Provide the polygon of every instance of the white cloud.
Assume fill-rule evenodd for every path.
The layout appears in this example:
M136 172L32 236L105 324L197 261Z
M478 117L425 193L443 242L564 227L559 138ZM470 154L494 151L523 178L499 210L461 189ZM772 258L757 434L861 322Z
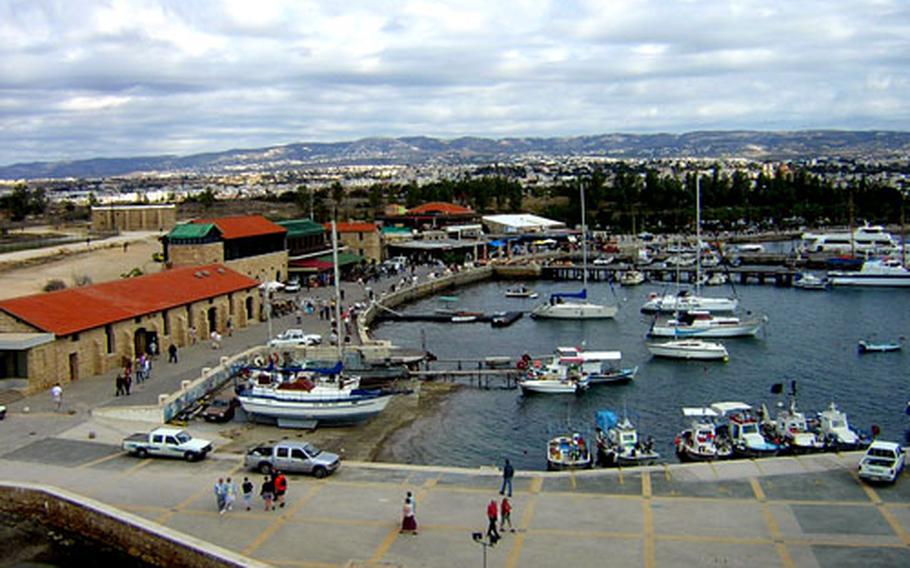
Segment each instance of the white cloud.
M910 128L908 66L910 62L910 4L894 0L734 0L713 2L669 0L570 0L491 2L484 0L355 0L339 3L300 0L216 1L118 0L77 2L0 0L0 162L153 153L183 153L298 141L423 134L434 136L560 136L618 131L681 131L705 128Z

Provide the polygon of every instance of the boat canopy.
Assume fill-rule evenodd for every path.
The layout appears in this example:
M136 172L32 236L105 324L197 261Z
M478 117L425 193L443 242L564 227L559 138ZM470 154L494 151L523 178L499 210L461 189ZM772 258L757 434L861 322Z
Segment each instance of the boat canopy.
M586 288L578 292L567 292L555 293L551 294L551 298L571 298L586 299L587 297Z
M742 402L718 402L712 404L710 408L719 415L723 416L729 413L736 412L748 412L752 410L751 406Z
M560 361L568 363L579 363L605 361L620 361L622 357L621 351L580 351L569 348L559 348L558 351L560 355Z
M610 410L600 410L595 413L595 425L603 431L606 431L615 426L618 422L618 417L616 413Z
M718 413L711 408L705 407L683 407L682 410L683 415L687 417L717 417Z

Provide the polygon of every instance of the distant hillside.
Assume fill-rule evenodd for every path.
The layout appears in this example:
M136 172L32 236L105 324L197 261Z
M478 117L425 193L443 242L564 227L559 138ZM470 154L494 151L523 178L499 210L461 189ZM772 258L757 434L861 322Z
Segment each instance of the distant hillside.
M480 163L508 160L525 156L600 156L616 158L661 158L684 157L722 158L738 157L762 160L798 159L824 156L885 159L910 156L910 132L876 131L796 131L790 132L719 131L678 134L612 134L558 138L512 138L496 139L469 137L449 139L423 137L375 138L333 143L298 143L259 149L233 150L179 157L170 155L129 158L100 158L76 161L23 163L0 167L0 179L77 178L109 177L135 173L273 171L339 165L410 164L414 165Z

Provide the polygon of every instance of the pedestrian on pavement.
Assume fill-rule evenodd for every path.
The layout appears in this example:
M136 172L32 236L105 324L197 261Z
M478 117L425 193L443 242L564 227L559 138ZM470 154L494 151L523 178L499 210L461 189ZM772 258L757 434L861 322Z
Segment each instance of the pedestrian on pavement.
M221 335L216 331L218 330L213 330L210 336L212 344L212 349L219 349L221 341Z
M195 345L198 339L198 335L196 327L191 325L189 328L189 332L190 342L191 345Z
M251 510L254 486L248 477L244 477L244 480L241 487L245 507L247 511Z
M231 318L228 318L226 324L228 335L232 337L234 329L233 323Z
M146 356L142 358L142 364L143 382L149 379L151 371L152 366L150 357Z
M274 484L273 480L269 477L265 476L262 483L260 493L264 503L264 510L267 511L273 510Z
M498 510L496 499L491 499L491 500L487 507L488 527L486 534L488 537L491 546L495 546L496 542L500 539L500 535L497 530Z
M512 497L512 479L514 476L514 469L508 458L505 458L505 464L503 470L503 480L501 488L499 494L503 495L508 487L508 497Z
M118 373L115 381L116 389L115 396L120 396L126 394L125 383L122 373Z
M131 388L132 382L132 367L128 367L124 369L124 387L125 395L129 396Z
M288 482L286 477L282 471L279 470L275 472L274 479L274 490L276 499L278 506L283 508L285 505L285 497L288 487Z
M159 351L157 341L154 336L152 337L148 346L148 354L153 358L157 358Z
M178 363L178 349L176 344L171 343L168 349L169 357L168 361L171 363Z
M224 507L224 511L232 511L235 500L236 502L237 492L237 487L230 477L228 477L225 482L225 487L224 492L225 496Z
M510 516L512 508L510 501L507 497L503 497L500 506L500 532L504 532L506 523L509 525L510 532L516 532L512 525Z
M223 513L225 505L226 496L225 491L224 478L219 478L214 486L214 492L216 500L217 508L219 513Z
M415 513L415 504L411 492L407 492L402 511L403 516L401 528L399 532L401 534L409 532L415 536L417 533L417 525Z
M58 381L52 388L50 392L52 401L54 405L54 409L58 412L62 410L63 400L63 389Z

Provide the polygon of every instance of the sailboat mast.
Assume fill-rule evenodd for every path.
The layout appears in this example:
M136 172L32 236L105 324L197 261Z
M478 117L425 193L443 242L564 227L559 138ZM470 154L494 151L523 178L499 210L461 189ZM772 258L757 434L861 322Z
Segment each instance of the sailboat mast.
M340 273L338 263L338 255L337 234L336 221L333 219L331 223L332 235L332 252L334 269L335 305L335 325L336 341L338 360L342 362L342 349L343 341L342 337L341 314L340 281Z
M700 192L700 178L698 170L696 170L696 274L695 281L696 297L699 293L701 273L701 264L700 260L701 254L701 237Z
M587 257L586 236L585 195L583 182L580 186L581 215L582 243L583 267L583 289L586 290L587 286Z

